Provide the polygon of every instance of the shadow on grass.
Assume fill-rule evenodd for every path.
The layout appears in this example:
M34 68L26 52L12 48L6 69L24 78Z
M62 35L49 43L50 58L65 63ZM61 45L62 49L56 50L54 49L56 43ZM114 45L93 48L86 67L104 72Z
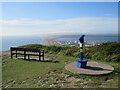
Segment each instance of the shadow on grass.
M59 61L55 60L42 60L32 59L28 59L18 58L26 61L39 62L46 62L55 63L59 63Z

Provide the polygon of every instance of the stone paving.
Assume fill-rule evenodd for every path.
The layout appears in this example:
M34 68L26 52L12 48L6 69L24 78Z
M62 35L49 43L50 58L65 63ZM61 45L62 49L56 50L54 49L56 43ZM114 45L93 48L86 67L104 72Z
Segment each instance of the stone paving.
M88 61L87 63L87 67L85 68L77 68L76 63L77 65L77 62L73 62L69 64L66 65L65 68L66 69L73 73L78 74L91 75L100 75L112 73L114 69L112 66L105 64L97 62L92 61Z

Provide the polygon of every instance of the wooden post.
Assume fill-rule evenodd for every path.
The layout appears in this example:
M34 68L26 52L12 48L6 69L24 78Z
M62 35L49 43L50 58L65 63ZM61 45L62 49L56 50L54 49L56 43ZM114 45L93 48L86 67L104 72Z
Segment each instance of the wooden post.
M41 59L40 50L39 53L39 62Z
M16 51L16 59L17 57L17 49Z
M30 59L30 55L28 55L28 59Z
M44 49L43 51L43 61L44 59Z
M24 59L26 59L26 49L24 49Z
M11 60L13 58L12 49L11 47Z

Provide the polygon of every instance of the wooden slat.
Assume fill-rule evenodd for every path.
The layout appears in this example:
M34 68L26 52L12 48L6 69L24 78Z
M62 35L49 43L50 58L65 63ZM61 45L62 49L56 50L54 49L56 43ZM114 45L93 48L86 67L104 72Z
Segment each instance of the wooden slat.
M24 53L11 53L14 55L15 54L24 55Z
M26 55L38 56L39 56L39 55L39 54L30 53L26 53ZM11 53L14 55L14 54L17 55L15 54L24 55L24 53ZM44 55L40 55L41 56L42 56Z
M39 59L40 61L42 56L44 61L44 50L37 49L27 48L13 47L10 48L11 52L11 56L12 59L14 54L16 55L16 59L18 54L20 55L24 55L24 58L25 60L27 55L29 59L31 55L32 56L39 56ZM25 53L28 52L38 52L38 54L30 53ZM17 52L18 51L23 51L23 53ZM12 52L12 51L16 51L14 52Z
M39 56L39 54L25 54L28 55L35 56ZM41 56L41 55L40 54L40 56Z
M39 52L41 50L37 49L25 48L26 51L35 52Z
M25 49L25 48L13 47L11 47L12 52L13 51L17 51L15 50L20 51L24 51Z

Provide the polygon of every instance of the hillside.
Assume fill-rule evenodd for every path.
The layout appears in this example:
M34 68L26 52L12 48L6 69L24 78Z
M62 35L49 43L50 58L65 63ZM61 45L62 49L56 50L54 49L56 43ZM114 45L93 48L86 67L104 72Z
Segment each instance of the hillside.
M118 64L119 60L113 57L118 55L119 53L119 47L120 43L116 42L110 42L102 44L101 45L89 48L84 51L85 53L85 58L89 58L89 61L95 61L104 63L110 65L114 67L114 69L113 73L109 74L109 75L95 76L77 75L65 70L64 66L72 62L75 62L76 59L79 58L79 48L62 46L47 46L36 44L27 45L21 46L19 47L36 48L41 48L45 50L45 61L38 61L37 59L25 60L21 59L23 58L15 59L16 58L12 59L10 57L10 53L9 51L3 52L2 63L2 82L3 88L118 88L118 76L120 72L119 72L118 68ZM111 61L108 60L110 59L105 59L105 55L106 57L108 54ZM104 56L102 55L103 53L104 55Z
M108 42L106 43L105 43L92 47L88 49L85 49L84 52L84 57L89 59L102 60L109 62L119 62L120 60L119 61L120 54L119 56L120 50L120 42ZM63 55L68 56L79 57L79 48L74 47L60 46L46 46L38 44L32 44L28 45L25 45L20 47L35 48L39 48L44 49L46 53L52 54Z

